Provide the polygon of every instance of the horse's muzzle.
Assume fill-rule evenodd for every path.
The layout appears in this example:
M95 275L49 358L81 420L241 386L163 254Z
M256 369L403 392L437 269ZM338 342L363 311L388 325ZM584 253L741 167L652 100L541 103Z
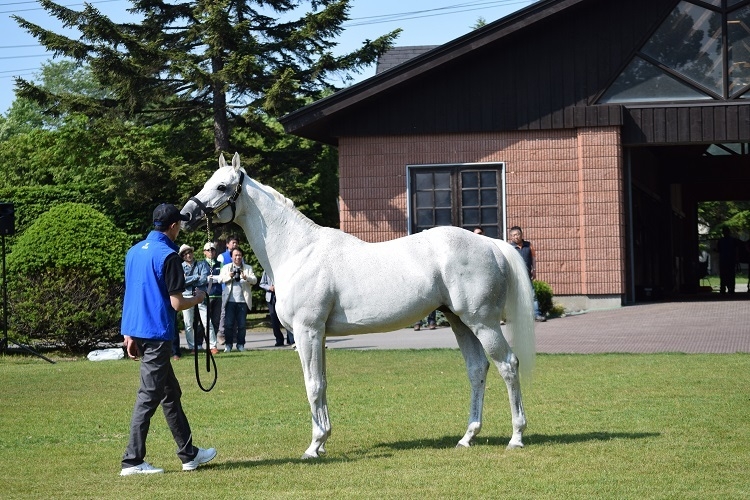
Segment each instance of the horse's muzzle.
M182 229L187 231L191 231L196 229L200 224L204 216L203 211L192 201L188 201L182 209L181 214L187 215L191 218L187 221L183 221L181 224Z

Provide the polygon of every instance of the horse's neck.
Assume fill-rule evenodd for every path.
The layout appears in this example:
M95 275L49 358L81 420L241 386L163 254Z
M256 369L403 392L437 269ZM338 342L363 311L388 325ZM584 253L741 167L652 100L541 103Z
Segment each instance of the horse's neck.
M251 202L246 204L244 213L236 219L247 235L249 243L263 268L270 273L302 249L313 243L318 227L294 208L286 205L283 200L262 191L258 188L251 187L246 189Z

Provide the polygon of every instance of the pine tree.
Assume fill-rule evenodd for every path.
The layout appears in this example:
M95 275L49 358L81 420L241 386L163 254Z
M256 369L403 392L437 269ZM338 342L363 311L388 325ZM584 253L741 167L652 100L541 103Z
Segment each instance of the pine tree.
M104 97L52 91L20 78L16 80L17 95L37 102L52 114L81 112L91 117L113 116L146 124L161 121L212 123L215 151L231 151L231 131L235 126L262 136L276 134L269 127L269 119L292 111L337 89L330 83L333 76L347 77L373 62L390 47L400 30L393 31L372 41L366 40L358 50L342 56L334 56L332 51L348 17L349 0L208 0L169 2L158 0L133 0L130 11L140 22L115 23L88 3L82 11L76 11L47 0L40 0L40 4L66 27L79 30L80 40L60 35L15 16L17 23L57 56L64 56L89 67L95 78L107 92ZM309 3L310 12L298 14Z

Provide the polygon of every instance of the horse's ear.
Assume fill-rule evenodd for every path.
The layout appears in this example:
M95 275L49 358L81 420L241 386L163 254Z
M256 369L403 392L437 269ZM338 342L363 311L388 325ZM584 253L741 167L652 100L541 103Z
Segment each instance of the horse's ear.
M235 153L232 160L232 166L236 172L240 167L240 157L239 155L236 151Z
M223 153L221 153L219 159L219 168L222 168L226 166L226 161L224 157Z

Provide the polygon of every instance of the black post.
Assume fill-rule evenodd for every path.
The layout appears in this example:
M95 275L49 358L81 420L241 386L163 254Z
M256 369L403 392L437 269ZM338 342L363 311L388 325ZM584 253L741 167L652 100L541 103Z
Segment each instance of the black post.
M7 329L8 317L7 311L8 307L7 302L7 290L6 267L6 262L5 257L6 253L5 248L5 235L3 232L2 237L2 258L3 300L3 336L2 351L4 354L8 344L8 333Z

